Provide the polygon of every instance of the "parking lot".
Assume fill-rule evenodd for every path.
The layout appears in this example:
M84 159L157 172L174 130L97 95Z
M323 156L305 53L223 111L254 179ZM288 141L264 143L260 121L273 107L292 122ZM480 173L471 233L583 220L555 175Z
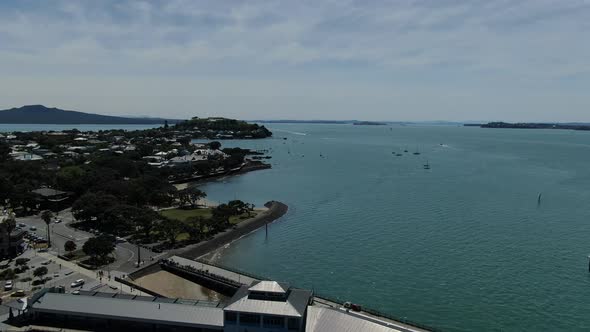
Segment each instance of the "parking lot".
M55 255L61 255L65 254L64 246L66 242L70 240L76 243L78 249L81 249L86 240L96 235L90 233L75 229L69 226L74 220L69 208L57 214L54 219L49 225L51 246L48 251ZM110 270L119 271L123 273L128 273L132 271L136 268L138 257L138 249L135 245L125 242L118 243L113 254L115 261L107 267L103 269ZM40 238L47 239L47 225L39 215L17 218L17 224L25 225L21 228L27 230L30 234ZM164 255L153 252L141 246L139 254L140 260L148 262ZM59 223L54 221L59 219Z
M102 284L98 280L82 274L64 266L50 259L43 257L34 250L30 249L17 258L26 258L30 260L25 264L30 268L22 273L18 274L11 280L13 284L12 289L5 289L7 280L1 282L0 297L4 302L13 299L16 292L20 290L24 291L24 295L27 296L36 288L58 286L63 286L68 293L78 289L91 290L97 290L111 292L116 291ZM47 281L43 284L34 286L34 281L38 279L33 274L36 269L43 266L47 268L48 272L43 278ZM80 279L84 279L85 283L80 287L71 287L72 283ZM7 268L15 269L15 264L16 260L13 260ZM20 281L24 279L31 279L27 281Z

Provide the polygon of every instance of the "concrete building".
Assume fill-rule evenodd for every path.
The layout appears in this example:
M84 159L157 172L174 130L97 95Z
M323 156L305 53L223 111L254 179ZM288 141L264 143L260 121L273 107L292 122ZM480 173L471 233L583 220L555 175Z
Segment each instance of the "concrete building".
M99 331L178 331L211 332L215 331L236 332L405 332L424 332L424 330L388 321L380 320L362 313L350 312L344 309L313 303L312 291L293 288L286 284L272 281L257 281L248 286L242 286L225 307L217 302L165 298L114 293L103 293L91 291L80 291L77 295L60 293L59 289L45 289L35 294L22 309L25 321L31 325Z
M244 331L255 332L303 331L307 309L312 297L312 291L292 288L287 284L271 281L260 281L250 286L242 286L232 298L229 305L224 308L224 321L225 331L232 332Z

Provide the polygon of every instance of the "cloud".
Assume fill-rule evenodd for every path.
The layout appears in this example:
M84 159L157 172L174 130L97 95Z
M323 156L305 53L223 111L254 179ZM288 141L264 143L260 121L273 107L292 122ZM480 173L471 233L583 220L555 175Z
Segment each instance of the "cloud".
M4 1L0 6L0 73L14 77L18 76L67 78L72 77L190 77L261 81L289 80L295 84L342 84L342 78L355 78L372 87L387 84L409 88L409 94L418 94L422 89L442 87L472 90L486 100L485 89L525 89L523 96L532 89L570 89L573 77L579 85L590 80L590 44L585 41L590 32L590 3L584 0L556 1L543 0L449 1L404 0L338 1L205 1L172 0L148 1L54 1ZM567 85L555 86L563 80L569 80Z

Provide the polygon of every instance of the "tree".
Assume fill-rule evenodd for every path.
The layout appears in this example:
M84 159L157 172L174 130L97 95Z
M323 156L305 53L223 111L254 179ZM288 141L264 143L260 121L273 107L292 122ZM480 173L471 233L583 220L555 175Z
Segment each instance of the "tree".
M236 215L240 215L244 213L247 213L249 218L251 216L251 212L250 205L240 200L233 200L229 202L228 203L229 208L234 211Z
M91 261L96 265L105 262L107 256L113 252L115 248L114 241L112 236L101 235L101 236L91 238L87 240L84 244L82 248L83 252L90 256L91 256Z
M47 233L48 243L48 247L51 247L50 232L50 227L51 221L53 217L53 213L51 211L47 210L44 210L41 215L41 219L46 223L47 227Z
M201 236L203 235L206 224L205 218L198 216L194 217L192 217L187 220L185 225L185 229L187 233L188 233L191 240L200 240Z
M159 223L159 230L163 235L168 242L173 245L176 243L176 237L179 235L183 228L183 223L175 219L166 219Z
M11 213L4 221L7 232L10 235L6 238L8 239L8 254L10 255L14 254L12 253L11 244L11 235L10 237L11 232L16 228L16 221L14 216L15 215Z
M11 148L10 148L9 144L8 144L4 142L0 142L0 162L2 162L6 160L10 157Z
M48 272L48 271L47 267L43 266L41 267L39 267L34 270L33 275L41 280L43 276L45 276Z
M134 222L136 226L140 227L146 239L150 239L152 230L153 230L156 220L158 216L154 211L142 209L140 213L135 215Z
M69 240L65 242L64 246L64 250L69 254L66 255L70 256L73 254L71 253L77 249L77 246L75 242L70 240Z
M182 206L189 204L190 204L193 209L197 204L199 200L206 197L206 193L202 191L196 187L192 186L178 192L178 196Z
M209 147L213 150L217 150L221 147L221 143L217 141L212 141L214 142L209 143Z
M15 262L15 265L18 266L23 266L27 264L27 262L31 259L25 258L17 258Z

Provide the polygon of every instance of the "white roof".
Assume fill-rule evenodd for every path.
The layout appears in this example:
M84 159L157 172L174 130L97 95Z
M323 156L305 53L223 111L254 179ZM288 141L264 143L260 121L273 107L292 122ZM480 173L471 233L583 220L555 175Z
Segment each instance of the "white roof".
M51 293L46 293L36 302L31 305L34 311L42 312L68 314L105 319L111 318L165 324L169 324L207 328L217 328L223 326L223 310L220 308L171 303L140 301L122 299Z
M265 292L270 293L279 293L283 294L287 292L289 287L287 284L279 284L278 282L274 281L261 281L249 288L249 291Z
M368 332L384 332L405 331L403 330L396 329L393 327L389 327L364 319L361 317L347 313L337 309L314 306L309 306L307 311L306 326L305 332L355 332L359 331Z
M249 294L250 290L247 286L242 286L236 293L232 299L230 304L224 308L224 310L236 312L253 313L292 317L303 317L311 295L311 291L298 289L290 289L287 298L283 301L275 299L267 299L250 298ZM284 289L284 286L279 286ZM260 288L263 289L264 285Z

